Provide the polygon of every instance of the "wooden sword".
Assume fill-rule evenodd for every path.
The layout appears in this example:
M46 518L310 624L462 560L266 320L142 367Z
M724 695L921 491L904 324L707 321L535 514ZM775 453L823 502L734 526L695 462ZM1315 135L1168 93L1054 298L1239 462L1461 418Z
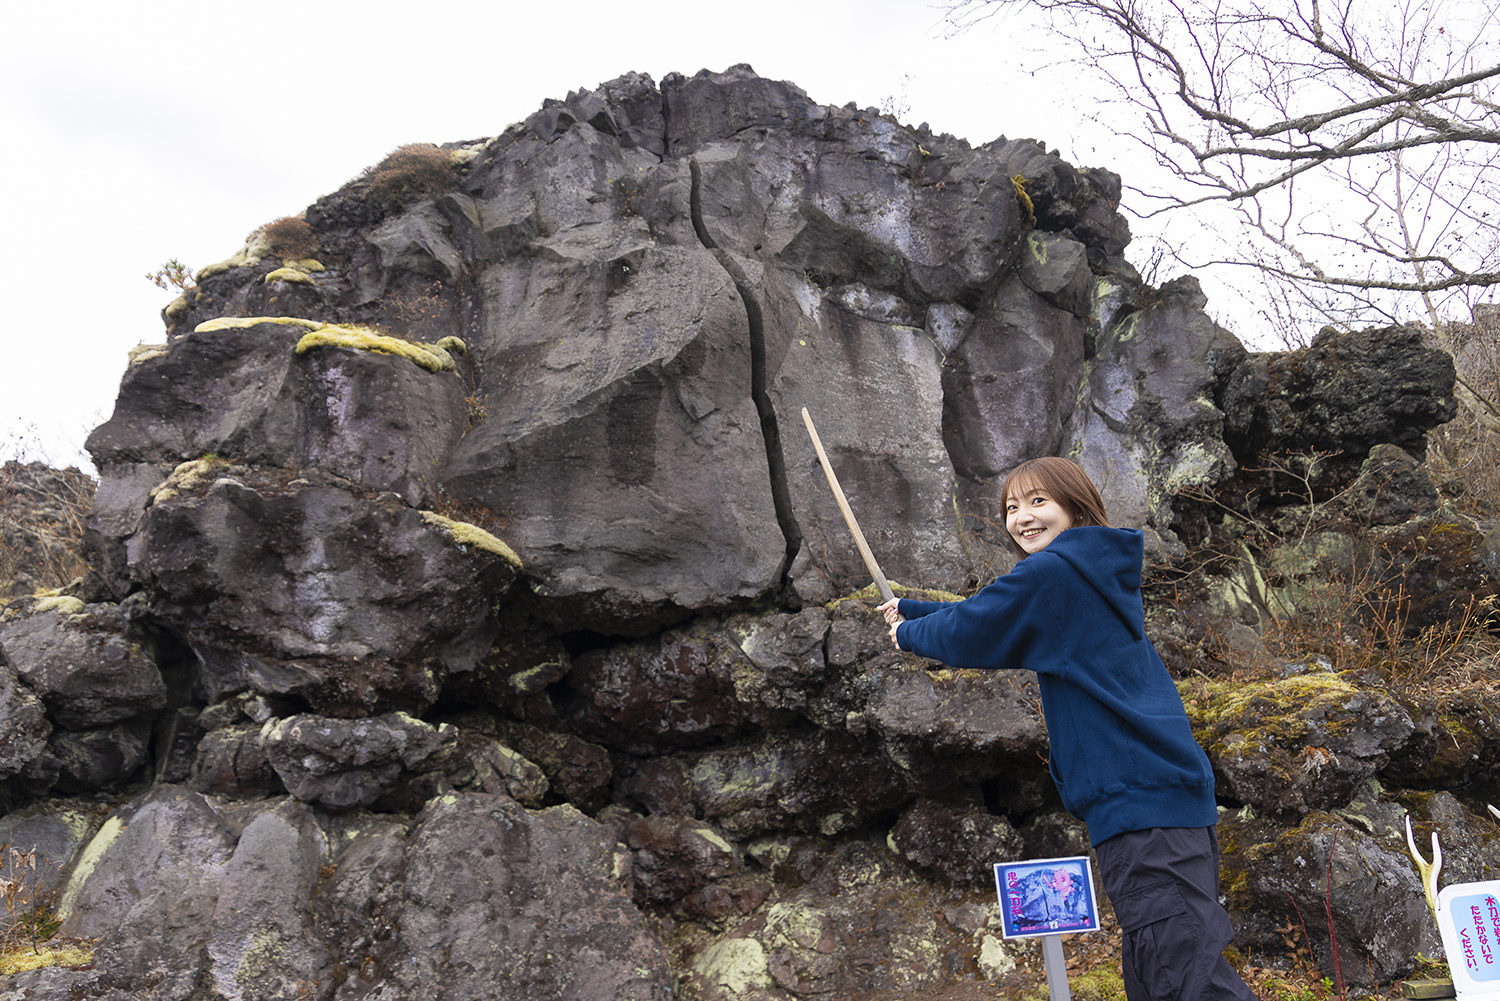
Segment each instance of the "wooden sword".
M894 595L889 583L880 568L866 540L841 488L815 427L808 410L804 406L801 413L816 452L838 505L864 562L885 601L893 600Z

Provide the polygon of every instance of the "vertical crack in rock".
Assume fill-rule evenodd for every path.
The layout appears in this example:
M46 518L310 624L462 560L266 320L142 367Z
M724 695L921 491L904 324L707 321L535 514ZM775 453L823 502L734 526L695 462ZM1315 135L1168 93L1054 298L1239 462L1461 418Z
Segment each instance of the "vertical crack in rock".
M690 215L693 228L703 246L710 251L732 280L745 308L749 330L751 362L751 395L758 414L766 452L774 510L786 543L786 554L781 570L783 584L802 543L802 533L793 515L789 486L777 417L767 389L767 374L763 312L744 271L728 253L718 247L706 228L701 211L701 170L695 158L689 161L691 179L690 198Z

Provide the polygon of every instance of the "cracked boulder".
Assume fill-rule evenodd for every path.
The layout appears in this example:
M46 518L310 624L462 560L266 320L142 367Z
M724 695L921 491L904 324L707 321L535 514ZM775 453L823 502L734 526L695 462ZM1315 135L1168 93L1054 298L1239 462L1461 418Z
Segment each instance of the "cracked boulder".
M469 671L489 647L491 601L516 578L515 557L494 539L469 541L450 524L424 516L388 493L371 497L326 474L214 469L177 493L158 492L131 544L130 575L144 591L151 614L179 633L200 658L199 690L208 701L245 689L265 694L298 694L323 712L430 705L447 673Z
M375 827L351 841L335 860L337 869L320 890L318 904L339 956L356 974L334 998L356 998L377 982L414 1001L455 1001L477 997L543 997L566 1001L664 1001L673 996L667 953L630 900L630 861L612 829L564 805L533 813L503 795L447 795L429 802L406 837L395 829Z
M1235 849L1224 856L1224 885L1230 910L1237 917L1236 940L1242 948L1276 943L1275 924L1305 929L1316 962L1323 969L1332 969L1336 948L1350 985L1369 986L1388 983L1411 972L1417 955L1437 955L1441 949L1437 926L1423 896L1420 882L1394 816L1376 820L1373 832L1335 815L1314 811L1293 829L1277 830L1257 821L1229 821L1220 826L1220 838Z
M292 469L316 467L373 491L394 491L413 507L431 502L441 468L465 428L464 383L452 372L430 372L402 357L351 348L330 347L296 353L299 341L316 323L284 318L191 332L165 345L137 352L123 378L112 418L89 435L88 447L102 475L90 524L90 541L115 589L122 595L129 587L126 548L140 529L154 489L182 462L202 459Z
M1426 345L1422 327L1400 326L1351 332L1323 331L1305 348L1289 352L1247 356L1223 385L1224 439L1240 461L1250 465L1264 451L1328 453L1324 478L1341 485L1354 478L1371 447L1391 443L1420 458L1425 452L1425 432L1455 417L1454 366L1449 353Z
M83 605L75 601L76 610L50 609L0 624L0 654L46 706L49 718L59 726L73 731L98 728L161 709L167 702L167 691L147 637L127 623L115 604Z
M820 609L768 618L733 617L727 620L704 619L687 628L670 631L657 639L588 651L575 657L567 681L572 695L560 709L579 735L638 754L684 747L712 745L792 720L792 708L806 703L806 689L817 686L825 674L821 645L827 614Z
M445 732L400 712L369 719L350 720L301 715L266 724L261 740L265 758L295 798L336 811L370 806L393 788L404 771L415 771L458 734L450 728Z

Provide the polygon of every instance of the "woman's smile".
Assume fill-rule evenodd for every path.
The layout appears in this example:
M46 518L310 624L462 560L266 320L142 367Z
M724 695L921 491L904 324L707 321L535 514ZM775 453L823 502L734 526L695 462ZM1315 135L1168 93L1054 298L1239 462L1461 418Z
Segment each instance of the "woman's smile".
M1009 533L1019 546L1029 555L1043 550L1062 532L1073 526L1073 518L1067 509L1043 491L1033 489L1020 494L1012 494L1006 501L1006 526Z

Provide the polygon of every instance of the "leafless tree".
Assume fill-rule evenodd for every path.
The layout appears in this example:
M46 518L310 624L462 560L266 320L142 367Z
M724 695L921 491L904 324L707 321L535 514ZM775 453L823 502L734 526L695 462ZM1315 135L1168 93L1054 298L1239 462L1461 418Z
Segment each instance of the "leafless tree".
M1111 98L1093 117L1117 136L1142 144L1156 170L1127 181L1127 205L1182 267L1244 271L1240 282L1266 283L1257 295L1262 313L1284 333L1309 321L1342 325L1400 319L1468 318L1469 307L1500 286L1495 222L1500 221L1500 95L1500 21L1486 0L1164 0L961 0L949 8L949 22L961 29L1007 11L1042 13L1050 33L1048 48L1066 41L1073 61L1104 83Z

